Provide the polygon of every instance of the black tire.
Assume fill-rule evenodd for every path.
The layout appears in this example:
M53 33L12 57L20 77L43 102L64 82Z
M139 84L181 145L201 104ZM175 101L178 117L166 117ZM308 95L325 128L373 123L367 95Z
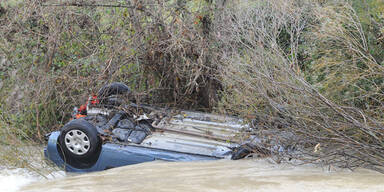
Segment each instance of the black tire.
M61 133L58 139L58 148L64 161L68 164L76 168L88 168L95 164L99 156L101 149L101 140L98 134L96 127L90 123L82 119L75 119L66 124L61 130ZM82 137L87 144L80 149L75 148L71 145L74 141L77 145L77 140L78 140L77 136ZM71 134L77 134L75 139L70 141L68 138L72 137ZM87 150L80 151L85 148Z
M118 105L122 104L122 98L114 97L110 97L114 95L117 96L124 96L126 98L130 98L132 94L132 93L128 86L123 83L118 82L114 82L103 87L98 91L97 97L99 100L101 105L105 105L103 106L107 107L120 106Z
M117 82L116 82L106 85L99 90L97 96L102 99L103 98L108 97L112 95L116 95L129 94L131 93L131 91L127 85L123 83Z

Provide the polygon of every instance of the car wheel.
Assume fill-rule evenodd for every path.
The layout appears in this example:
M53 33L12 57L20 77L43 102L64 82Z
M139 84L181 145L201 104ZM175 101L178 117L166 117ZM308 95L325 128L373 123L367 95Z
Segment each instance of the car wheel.
M66 124L62 129L58 140L59 146L63 160L68 164L76 168L88 168L92 166L97 160L99 156L101 149L101 141L98 135L96 127L90 123L82 119L75 119Z
M117 106L121 104L121 100L116 96L123 96L127 98L131 97L132 93L128 86L126 84L118 82L114 82L103 87L98 91L97 97L102 105L109 106Z
M131 91L129 87L125 84L120 82L116 82L109 84L102 87L98 92L97 96L100 98L108 97L112 95L127 94L131 93Z

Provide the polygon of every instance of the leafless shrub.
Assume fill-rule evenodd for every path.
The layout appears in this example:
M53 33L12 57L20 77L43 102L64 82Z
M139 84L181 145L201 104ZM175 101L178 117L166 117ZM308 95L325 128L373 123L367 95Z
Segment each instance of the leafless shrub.
M310 2L300 1L258 1L254 6L242 7L235 9L229 9L223 12L221 26L217 26L216 31L220 37L223 48L221 53L223 65L221 69L221 81L224 85L225 95L221 103L221 108L228 112L236 113L252 119L257 117L260 128L278 128L283 131L289 130L299 136L300 140L282 140L281 142L287 144L300 144L302 153L308 155L310 160L328 163L336 163L341 166L352 168L360 166L383 167L383 149L384 130L383 123L373 118L365 111L354 107L339 105L323 96L315 87L306 82L297 62L298 40L303 33L303 29L307 27L310 17L316 17L311 12L323 8L314 6ZM286 53L278 43L279 35L283 29L290 34L290 53ZM353 49L364 42L363 35L359 35L357 40L342 36L346 43L351 43L350 51L357 51L357 55L364 53ZM353 17L346 17L354 21L357 27L359 22ZM328 33L338 37L338 33ZM371 62L370 57L366 57L367 61Z
M384 66L371 54L373 47L370 47L365 33L355 10L348 4L334 4L326 6L316 11L317 18L322 24L314 27L312 40L316 43L318 54L322 56L313 63L313 72L318 76L324 76L324 80L315 85L321 89L327 89L326 96L336 101L341 104L360 108L371 116L383 119L384 99L384 89L383 80Z

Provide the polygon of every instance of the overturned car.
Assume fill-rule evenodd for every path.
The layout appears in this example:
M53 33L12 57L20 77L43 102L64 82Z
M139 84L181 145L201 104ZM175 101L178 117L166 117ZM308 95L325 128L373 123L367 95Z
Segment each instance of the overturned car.
M89 98L86 104L74 110L73 119L62 127L60 131L53 132L47 135L48 144L45 150L45 156L59 166L70 172L83 172L98 171L120 166L128 165L157 160L170 161L186 161L226 159L237 159L245 157L250 151L243 142L251 130L250 126L238 118L198 112L159 108L146 105L137 105L128 98L131 92L127 86L121 83L113 83L103 87L97 94Z

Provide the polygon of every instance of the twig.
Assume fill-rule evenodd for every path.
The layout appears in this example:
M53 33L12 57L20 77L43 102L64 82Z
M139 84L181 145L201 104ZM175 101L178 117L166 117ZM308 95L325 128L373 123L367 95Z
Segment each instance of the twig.
M115 8L119 7L126 8L140 8L137 6L132 6L117 4L119 5L107 4L85 4L74 2L70 3L60 4L47 4L41 5L47 7L51 6L60 7L104 7Z

